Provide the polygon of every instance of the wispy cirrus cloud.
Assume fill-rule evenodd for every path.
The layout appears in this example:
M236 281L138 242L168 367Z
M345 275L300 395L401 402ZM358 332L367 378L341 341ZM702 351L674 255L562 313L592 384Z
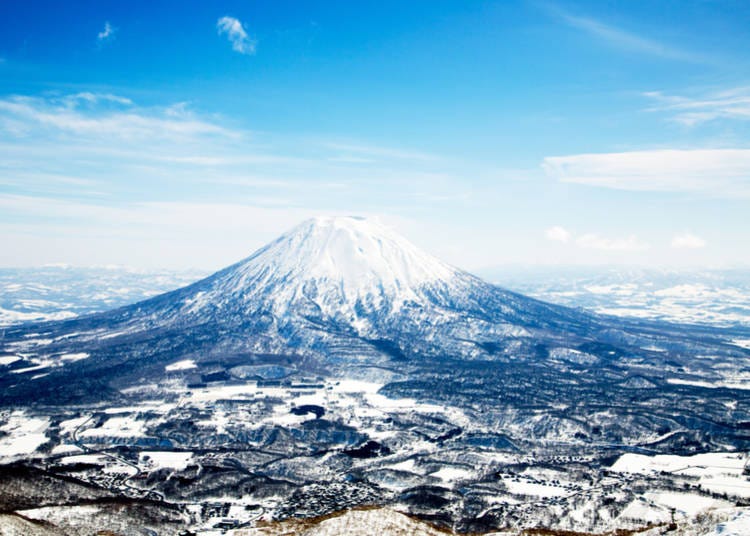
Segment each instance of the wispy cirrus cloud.
M68 105L68 107L73 108L83 103L95 104L104 103L110 103L128 106L134 105L133 101L128 98L108 93L79 92L74 94L68 95L60 98L59 101Z
M141 107L127 97L111 93L86 91L72 94L38 95L13 95L0 98L0 152L9 156L0 160L0 185L15 193L50 194L85 198L118 195L133 189L143 191L145 196L165 188L174 189L177 182L185 189L192 182L207 182L217 177L243 177L264 172L273 165L288 164L287 157L256 148L248 131L230 126L218 117L208 117L192 111L186 105ZM264 199L275 195L265 194Z
M414 207L416 199L428 204L454 202L467 187L445 170L446 163L419 152L356 141L343 145L331 145L330 140L255 133L220 116L200 114L185 103L144 107L125 96L111 93L85 91L73 94L19 95L0 97L0 153L8 156L0 160L0 187L14 193L90 199L134 197L145 199L166 194L192 200L209 198L235 202L239 198L256 205L283 204L291 206L340 207L357 203L366 207L392 207L402 203Z
M690 192L717 197L750 197L750 149L720 149L668 150L655 150L558 156L544 158L542 166L549 176L563 182L622 190L653 192Z
M249 37L241 21L236 18L228 16L223 16L217 20L216 26L219 35L226 35L232 45L232 49L240 54L251 55L255 54L256 48L256 42Z
M117 29L111 25L110 21L106 21L103 29L97 35L97 41L100 43L113 40L115 36Z
M663 42L657 39L641 35L635 32L626 30L591 17L571 14L559 6L552 4L543 4L543 9L568 26L577 30L613 47L621 50L673 60L692 62L706 62L707 58L703 56Z
M186 110L176 114L169 108L148 110L137 108L130 99L110 94L84 92L60 97L46 97L12 96L0 99L0 128L4 125L16 125L16 131L23 131L27 134L34 132L41 134L40 130L44 129L49 133L56 131L65 131L79 135L100 136L104 135L128 139L153 139L161 137L183 138L191 136L209 134L231 136L233 132L213 123L198 118ZM108 107L84 108L84 105L100 105L111 104L120 106L113 109Z
M397 174L396 166L437 164L438 157L427 153L358 142L335 143L325 139L305 139L301 149L299 139L292 142L261 140L255 133L237 126L218 116L205 116L191 110L186 103L163 106L142 107L127 97L110 93L84 91L65 95L12 95L0 98L0 147L12 148L18 154L38 154L53 145L64 150L68 155L95 154L209 168L254 166L287 164L304 168L314 163L341 168L351 175L353 163L358 169L367 170L379 166L385 172ZM434 172L426 178L434 179Z
M692 126L719 119L750 120L750 86L698 93L690 96L670 94L659 91L644 92L643 95L653 101L654 105L646 110L653 112L661 112L667 114L672 121L688 126Z

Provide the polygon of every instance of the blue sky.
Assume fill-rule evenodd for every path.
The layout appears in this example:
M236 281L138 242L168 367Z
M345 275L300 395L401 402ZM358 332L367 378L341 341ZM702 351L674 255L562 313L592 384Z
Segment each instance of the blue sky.
M0 266L18 266L51 263L217 268L239 259L303 218L321 214L360 214L380 218L429 251L453 263L474 270L506 264L634 264L654 266L749 266L750 254L750 5L732 1L584 2L503 1L327 2L41 2L24 0L0 4Z

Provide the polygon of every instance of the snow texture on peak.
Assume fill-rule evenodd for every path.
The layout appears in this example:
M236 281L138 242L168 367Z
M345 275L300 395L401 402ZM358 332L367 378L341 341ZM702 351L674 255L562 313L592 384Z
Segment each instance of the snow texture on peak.
M378 222L358 217L318 217L304 222L244 260L219 275L215 289L226 296L242 296L244 300L270 302L278 313L301 300L315 304L322 312L332 315L354 313L355 309L371 310L385 308L397 310L406 302L420 303L426 300L425 289L443 288L463 273L419 249L404 238Z
M393 291L410 289L427 282L450 279L455 270L441 261L423 252L401 236L379 223L362 218L348 217L318 217L304 222L249 259L245 266L251 270L259 264L271 266L277 271L277 275L291 275L308 280L317 279L337 280L347 290L368 289L374 284Z

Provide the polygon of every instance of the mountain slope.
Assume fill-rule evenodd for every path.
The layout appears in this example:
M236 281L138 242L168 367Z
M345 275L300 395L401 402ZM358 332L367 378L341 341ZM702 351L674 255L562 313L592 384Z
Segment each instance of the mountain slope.
M540 302L487 283L430 256L380 224L357 218L318 218L304 222L244 260L190 286L110 312L59 322L6 328L0 349L4 353L5 373L0 376L1 402L22 402L31 399L51 403L119 397L124 389L147 379L157 381L165 376L165 365L181 360L193 363L229 361L235 365L287 362L312 375L352 376L354 367L372 374L394 367L405 370L444 356L452 361L489 360L495 363L525 361L540 363L610 362L612 356L637 356L639 367L653 371L668 361L675 363L708 353L724 358L747 357L748 351L728 343L743 333L621 321ZM714 369L715 363L692 364L691 368L702 373ZM612 362L619 371L623 363Z

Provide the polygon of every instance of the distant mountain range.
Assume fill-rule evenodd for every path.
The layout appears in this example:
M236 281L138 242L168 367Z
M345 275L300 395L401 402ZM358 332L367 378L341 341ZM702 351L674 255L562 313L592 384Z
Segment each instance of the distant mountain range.
M625 317L646 318L682 323L700 323L721 326L750 326L750 269L694 270L656 269L613 267L511 267L488 269L479 272L486 280L528 296L552 303L591 310L598 313ZM192 283L208 275L204 270L138 270L121 266L81 267L62 265L49 265L37 268L0 268L0 327L25 322L59 320L112 309L131 304Z
M581 307L603 314L628 317L645 318L684 323L700 323L721 326L750 326L750 269L697 270L693 269L652 269L617 267L587 268L538 267L525 269L511 268L490 270L485 275L491 280L527 295L555 303L576 307Z
M137 302L191 283L207 274L197 270L138 270L117 266L91 267L76 267L64 265L49 265L35 268L0 268L0 326L26 322L57 320L108 310Z

